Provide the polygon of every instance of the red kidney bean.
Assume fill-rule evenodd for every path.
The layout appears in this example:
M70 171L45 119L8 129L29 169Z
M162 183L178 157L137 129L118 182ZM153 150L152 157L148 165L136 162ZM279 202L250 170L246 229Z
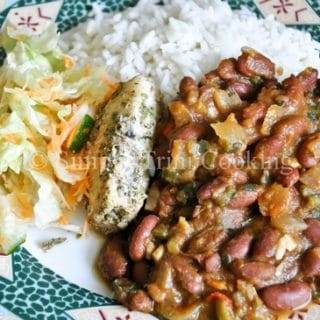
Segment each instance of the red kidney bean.
M220 87L220 86L223 82L219 75L217 70L212 70L203 76L201 80L201 85L206 86Z
M297 77L293 76L292 76L287 79L283 81L283 86L285 90L285 94L283 96L279 96L277 99L277 103L283 104L287 106L294 107L297 114L305 113L306 111L306 102L304 89L301 82Z
M320 160L320 158L316 155L315 151L317 151L314 149L320 149L320 133L318 132L307 137L301 144L298 149L297 154L297 158L298 160L304 167L309 168L314 166L318 164Z
M236 259L240 259L244 258L248 254L253 238L252 234L248 232L244 231L232 239L228 242L225 249L223 253L227 255L231 260Z
M150 297L148 296L146 292L142 290L138 290L129 296L127 305L130 310L138 311L148 313L152 312L154 307L154 303Z
M214 91L213 86L217 87L221 87L218 84L216 85L206 85L199 88L199 92L200 96L199 98L200 104L197 104L195 108L195 112L194 116L196 117L196 121L203 123L203 122L210 123L219 116L219 112L214 101Z
M229 80L227 81L228 87L232 89L238 94L240 98L246 98L250 96L253 92L253 86L249 80L239 78L241 79L235 79Z
M231 169L229 173L230 174L232 179L235 184L244 184L248 182L248 176L246 172L241 170L242 169L233 168L235 169Z
M220 269L221 265L221 259L219 254L217 253L215 253L205 259L204 262L204 268L206 272L216 272Z
M299 171L297 168L293 168L289 166L282 166L278 173L277 177L277 181L285 187L291 187L295 185L299 180L300 176Z
M283 149L286 143L285 139L280 139L276 136L270 136L259 141L256 146L254 153L254 159L258 160L264 163L267 163L275 161L278 157L280 153Z
M144 256L145 252L145 246L148 239L151 235L151 233L154 228L157 224L159 220L158 216L153 215L149 215L145 217L144 217L133 233L129 246L129 254L131 258L133 261L137 261L141 260Z
M319 276L320 274L320 247L315 247L317 248L310 249L306 252L302 258L301 267L302 271L306 276L310 277Z
M172 257L172 263L175 270L176 270L177 276L180 281L182 287L190 293L195 295L199 294L203 291L204 287L204 284L202 276L197 272L196 268L192 265L192 261L189 259L185 257L181 256L176 256Z
M242 117L245 119L250 119L254 122L256 122L261 119L265 119L264 118L267 112L268 106L268 105L261 101L257 101L244 108L242 112Z
M308 240L315 246L320 246L320 221L316 219L307 219L306 222L308 227L307 228L304 232L305 235Z
M158 134L163 136L168 139L170 138L175 128L175 124L173 120L171 118L169 122L159 124L158 129L157 127Z
M318 73L317 69L316 69L309 67L307 68L298 74L297 78L298 78L304 90L304 92L309 92L313 90L316 86L318 78Z
M208 200L206 199L211 199L213 194L216 193L221 192L229 185L228 180L222 177L218 177L211 182L205 184L201 186L197 192L197 197L199 201Z
M199 97L199 90L196 82L193 78L189 77L185 77L181 80L179 90L182 98L188 105L192 105L192 104L196 103Z
M252 49L248 48L242 54L238 59L238 63L237 65L240 72L246 76L250 77L253 76L261 76L267 79L272 79L275 75L275 66L273 62L268 58Z
M308 120L305 117L297 115L292 115L277 122L273 127L271 131L271 136L261 140L257 145L254 154L254 158L264 162L268 162L276 160L283 149L288 142L288 140L296 140L300 136L308 132L309 126Z
M297 258L294 254L292 255L286 255L277 266L277 269L275 274L273 278L269 280L261 282L255 287L260 288L268 287L272 285L280 284L288 282L294 279L297 275L299 271L299 265L297 259Z
M289 77L283 80L282 84L283 88L287 91L293 87L300 87L303 93L303 88L301 87L301 83L297 77L298 76L292 75L289 76Z
M220 62L218 66L217 71L218 75L224 80L229 80L234 79L238 77L238 73L236 69L236 63L237 63L236 59L232 58L228 59L225 59Z
M198 139L206 133L206 126L202 124L201 125L199 124L192 123L184 126L175 131L172 136L171 139L177 139L186 140L193 139L197 140Z
M201 201L206 200L211 198L213 193L212 191L214 187L213 185L212 187L212 182L208 183L207 183L201 186L199 190L197 192L197 197L199 201Z
M274 256L276 250L276 246L281 236L280 232L274 228L268 227L267 229L263 230L262 231L260 235L258 237L254 245L253 250L253 255L256 257L265 257L269 258Z
M139 261L134 263L132 271L132 275L135 282L143 286L146 282L147 283L149 272L149 266L147 262L145 261Z
M239 190L231 200L228 205L229 208L234 209L238 209L245 208L253 204L257 199L261 193L261 189L258 189L254 190Z
M303 306L309 302L311 298L311 289L308 284L298 281L293 281L283 284L275 285L265 288L261 292L261 297L267 307L276 311L289 310L295 309Z
M248 176L246 172L240 169L244 164L244 161L242 157L231 153L225 153L227 154L222 154L218 155L216 163L216 170L218 175L224 177L229 178L236 184L243 184L247 183L248 179Z
M236 275L241 277L254 283L262 281L269 280L274 276L276 270L274 266L270 263L266 262L260 262L256 261L250 262L245 262L238 260L236 260L233 265L234 269Z
M302 135L308 132L309 126L308 120L304 116L296 115L291 115L277 122L273 127L271 131L272 135L275 135L279 137L279 138L282 137L286 138L291 137L297 138Z
M124 252L124 246L123 239L119 235L115 235L108 239L99 257L98 266L102 276L109 280L114 278L123 277L127 273L128 263L127 259Z

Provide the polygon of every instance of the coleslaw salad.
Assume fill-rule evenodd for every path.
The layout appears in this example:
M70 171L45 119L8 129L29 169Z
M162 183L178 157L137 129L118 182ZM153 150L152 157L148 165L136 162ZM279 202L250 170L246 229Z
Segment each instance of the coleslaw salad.
M25 28L16 29L10 25L6 25L0 37L0 45L6 49L7 57L0 71L0 207L0 254L9 254L24 241L28 225L33 224L40 228L58 227L80 233L83 228L71 224L70 219L76 206L86 194L89 184L87 166L73 167L74 157L81 160L90 152L87 141L94 122L94 117L100 107L104 106L119 86L107 77L103 69L86 66L77 68L72 58L61 51L58 45L59 35L55 24L50 23L41 35L33 35Z

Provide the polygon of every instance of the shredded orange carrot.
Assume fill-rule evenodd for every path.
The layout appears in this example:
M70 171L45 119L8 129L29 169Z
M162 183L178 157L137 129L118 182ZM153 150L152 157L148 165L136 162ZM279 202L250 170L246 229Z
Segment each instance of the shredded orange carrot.
M58 126L54 123L52 123L52 137L51 141L48 146L48 150L50 150L54 152L61 153L61 149L63 144L80 120L78 118L77 114L74 114L69 121L62 121ZM57 134L57 129L60 129L60 134Z
M66 142L66 147L69 148L72 142L73 141L76 134L78 130L79 126L76 126L71 132Z
M21 136L18 134L12 133L8 133L1 136L6 140L4 141L14 144L19 144L21 141Z
M83 197L85 194L86 196L89 188L89 181L88 177L84 177L86 178L82 180L71 186L66 195L66 200L70 206L70 207L74 207Z
M119 89L120 85L120 84L116 82L112 82L111 80L107 79L109 78L105 75L101 77L101 81L105 84L107 88L106 93L104 98L106 102L107 101L108 101L115 92Z
M66 69L70 69L74 67L75 66L75 62L70 56L66 55L64 55L63 58L64 65Z
M38 82L41 86L43 88L50 88L57 85L59 82L57 80L58 78L54 76L47 76L47 77L39 79ZM31 91L30 89L30 93L31 92L37 93L37 91Z
M19 211L22 219L31 219L33 216L33 206L30 200L27 195L17 193L17 197L19 204Z
M55 123L55 117L51 111L50 109L42 107L39 107L38 111L45 115L50 121L50 122Z

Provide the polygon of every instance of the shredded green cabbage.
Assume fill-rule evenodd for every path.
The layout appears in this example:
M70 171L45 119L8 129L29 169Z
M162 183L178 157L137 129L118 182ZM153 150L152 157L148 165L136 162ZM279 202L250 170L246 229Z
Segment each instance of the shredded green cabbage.
M0 253L8 254L12 248L12 244L21 242L25 237L25 226L30 223L42 228L59 225L62 220L65 228L80 231L80 227L68 226L68 218L72 212L72 204L80 200L82 193L77 188L86 178L87 168L73 169L73 154L68 152L66 145L86 114L93 116L99 106L104 105L117 86L107 79L103 70L88 66L76 68L73 59L62 52L58 45L59 36L56 24L48 24L46 30L39 35L34 35L24 29L17 29L8 24L0 35L0 45L7 51L7 57L0 71L0 185L2 199L6 199L0 208ZM76 195L79 198L69 200ZM11 241L13 233L15 240Z

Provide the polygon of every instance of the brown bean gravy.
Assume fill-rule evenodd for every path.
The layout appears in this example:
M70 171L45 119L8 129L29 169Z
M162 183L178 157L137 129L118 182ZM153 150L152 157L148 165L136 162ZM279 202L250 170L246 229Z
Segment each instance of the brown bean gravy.
M192 77L182 78L178 97L163 110L162 118L158 125L154 155L157 171L149 189L149 195L144 208L129 229L109 237L99 259L100 272L111 284L117 299L130 309L152 313L163 319L181 320L198 319L203 320L276 319L279 314L288 313L320 301L320 133L319 128L320 106L320 86L317 69L309 68L280 82L276 77L274 63L253 49L246 48L239 57L222 60L216 69L205 75L198 84Z

